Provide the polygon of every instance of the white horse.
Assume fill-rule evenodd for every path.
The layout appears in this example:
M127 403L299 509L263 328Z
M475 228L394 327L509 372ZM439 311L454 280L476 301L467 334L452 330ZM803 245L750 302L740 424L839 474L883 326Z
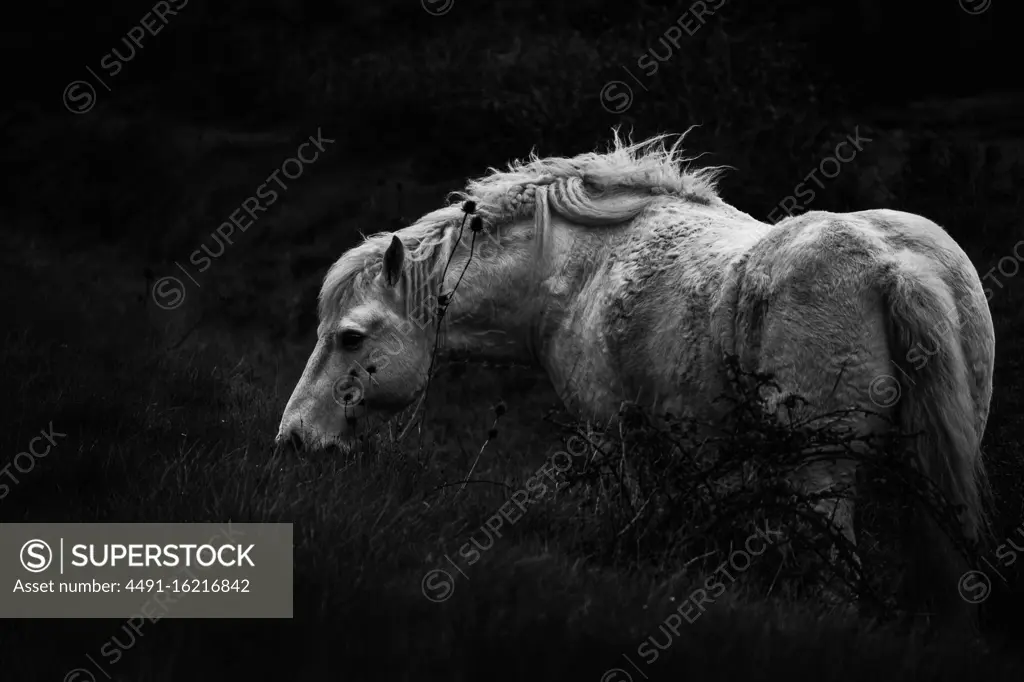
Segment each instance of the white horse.
M458 202L430 213L399 232L374 235L342 255L326 275L320 295L318 341L284 411L276 440L301 448L350 444L355 428L373 418L387 419L413 403L426 386L436 344L437 301L453 291L443 323L447 348L483 358L514 359L542 366L569 411L589 420L613 420L623 400L639 400L656 412L716 417L713 399L729 390L723 358L737 355L746 369L772 373L780 388L765 403L782 417L784 398L797 393L809 401L794 408L802 418L852 408L880 416L851 418L845 426L865 435L885 431L891 419L915 435L918 462L950 502L965 507L960 520L968 537L979 538L985 526L986 478L980 451L992 390L994 331L981 282L970 260L943 228L922 217L889 209L840 214L814 211L770 226L725 203L715 192L716 169L686 170L678 142L667 148L664 135L632 146L615 135L609 153L585 153L572 158L531 158L471 182L455 199L474 202L480 221L468 230ZM852 502L837 491L853 484L856 464L848 459L808 466L799 476L809 492L836 491L819 509L853 542ZM919 543L917 557L933 576L937 561L949 567L933 592L946 611L959 613L951 547L934 524L926 525L928 541Z

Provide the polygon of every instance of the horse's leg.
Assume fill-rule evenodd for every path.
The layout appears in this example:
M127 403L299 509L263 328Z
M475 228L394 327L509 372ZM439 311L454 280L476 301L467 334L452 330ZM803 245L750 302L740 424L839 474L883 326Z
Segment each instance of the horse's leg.
M803 493L817 498L814 503L814 510L825 517L834 528L854 546L856 545L853 510L854 504L856 465L852 460L837 459L833 460L816 461L802 467L795 476L802 485ZM836 554L837 548L833 547L832 555Z
M858 422L847 417L833 420L833 428L838 428L835 445L822 445L797 454L804 462L787 476L797 492L811 498L813 511L820 515L830 529L846 540L847 553L840 549L840 542L829 542L828 560L835 577L823 589L825 601L831 605L855 612L854 594L851 588L851 581L859 578L861 562L856 550L857 543L854 522L854 500L856 493L857 456L865 453L869 447L866 435L881 428L870 419ZM766 408L777 415L783 423L791 422L793 417L801 420L809 414L806 407L797 408L796 414L790 414L790 408L782 407L782 399L794 392L769 390ZM813 419L810 428L821 429L829 428L823 423Z
M794 477L802 492L814 498L813 509L826 520L830 527L840 534L848 543L852 556L844 554L836 543L830 543L829 562L835 573L835 580L825 588L825 599L834 605L853 602L848 582L851 577L849 568L856 572L860 571L860 560L856 551L856 535L854 525L854 505L856 469L856 461L839 457L834 460L819 459L800 468Z

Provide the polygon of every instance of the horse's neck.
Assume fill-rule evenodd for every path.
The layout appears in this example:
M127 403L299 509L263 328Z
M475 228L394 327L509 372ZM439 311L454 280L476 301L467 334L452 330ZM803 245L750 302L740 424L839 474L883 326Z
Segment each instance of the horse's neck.
M446 315L446 346L449 350L474 359L508 361L536 364L537 331L546 298L541 281L534 269L533 240L518 239L495 252L489 248L487 257L476 251L468 265L469 251L460 251L451 261L445 283L445 292L455 291Z
M609 261L607 252L628 228L580 229L553 216L544 243L545 252L540 254L531 221L517 224L507 234L508 242L485 258L476 255L468 267L449 308L446 343L448 350L479 360L510 360L531 364L546 371L560 397L573 412L586 413L593 402L593 396L580 396L580 387L601 383L608 374L604 367L593 365L604 360L604 354L588 346L601 338L600 334L580 334L576 328L589 323L575 319L590 298L583 289ZM468 254L462 252L453 259L446 280L446 291L452 290L466 264ZM607 389L614 392L616 388L608 384Z

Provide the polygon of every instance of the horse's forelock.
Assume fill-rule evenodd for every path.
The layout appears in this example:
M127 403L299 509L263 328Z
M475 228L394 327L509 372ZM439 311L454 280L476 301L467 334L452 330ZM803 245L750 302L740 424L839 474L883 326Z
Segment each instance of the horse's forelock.
M377 233L366 238L363 242L344 253L330 268L324 278L319 298L319 318L324 320L338 313L348 296L356 294L368 287L380 269L382 258L393 237L398 235L405 247L405 272L409 274L406 280L426 283L438 274L441 248L448 244L451 235L450 224L460 213L457 207L445 207L424 216L414 224L396 232ZM407 294L408 290L402 290L406 305L410 305Z

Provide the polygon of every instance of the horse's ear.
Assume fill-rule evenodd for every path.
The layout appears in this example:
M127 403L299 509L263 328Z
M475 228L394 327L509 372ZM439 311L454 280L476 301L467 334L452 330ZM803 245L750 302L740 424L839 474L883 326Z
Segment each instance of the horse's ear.
M403 272L404 260L404 246L401 240L397 236L393 236L392 242L386 251L383 257L383 266L382 273L388 286L395 286L398 282Z

